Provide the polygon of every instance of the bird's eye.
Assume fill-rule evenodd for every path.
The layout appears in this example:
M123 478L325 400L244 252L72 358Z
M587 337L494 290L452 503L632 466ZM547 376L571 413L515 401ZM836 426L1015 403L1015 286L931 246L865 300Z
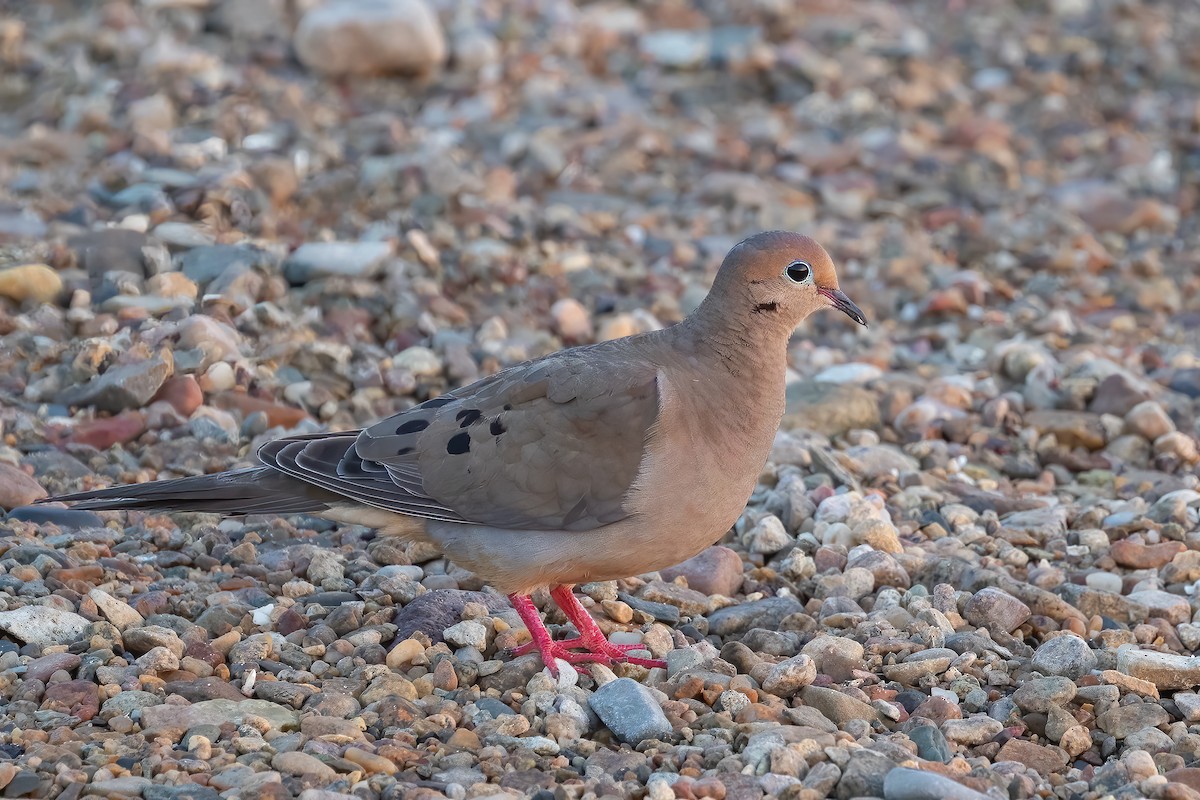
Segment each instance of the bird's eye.
M808 263L801 261L797 261L792 263L786 268L785 273L788 278L794 282L799 283L807 282L811 275L811 268Z

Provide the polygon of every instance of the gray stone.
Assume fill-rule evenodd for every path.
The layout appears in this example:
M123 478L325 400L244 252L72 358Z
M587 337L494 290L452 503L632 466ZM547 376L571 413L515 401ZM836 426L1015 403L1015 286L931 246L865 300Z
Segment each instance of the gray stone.
M869 704L833 689L809 685L802 689L801 698L805 704L817 709L827 718L840 727L850 721L858 719L873 720L878 719L878 712Z
M848 763L843 767L842 776L837 785L837 797L841 800L847 800L851 798L878 797L883 795L886 775L896 768L896 764L885 756L868 748L861 748L852 751Z
M181 658L186 645L175 631L158 625L146 625L141 627L126 629L121 636L125 648L136 655L143 655L156 647L165 647Z
M1033 656L1031 664L1034 669L1046 675L1057 675L1064 676L1073 680L1089 673L1097 667L1098 659L1086 641L1072 634L1064 634L1048 640L1038 647Z
M840 435L851 429L871 429L879 427L880 419L877 396L873 393L858 386L810 381L798 381L788 386L786 412L781 425L783 431L798 428L815 431L830 436Z
M708 617L710 633L725 637L744 632L755 627L776 628L783 619L791 614L803 611L803 605L793 596L777 596L751 602L732 605L715 611Z
M591 708L619 740L635 745L647 739L665 739L673 733L673 729L655 698L645 686L629 678L619 678L600 687L590 697L588 703Z
M1072 679L1056 675L1050 677L1028 680L1015 691L1012 696L1013 701L1025 712L1047 712L1052 705L1063 705L1070 702L1075 697L1077 689Z
M963 719L947 719L941 725L941 730L944 736L950 741L970 746L982 744L989 741L1001 732L1004 727L1002 723L988 716L980 715Z
M762 682L763 690L780 697L792 697L804 687L812 684L816 677L816 664L810 656L802 654L785 660L772 666Z
M278 263L273 255L257 248L238 245L214 245L193 248L178 257L178 265L183 274L202 288L226 274L238 274L251 271L256 268L275 267Z
M1110 709L1097 717L1097 726L1103 731L1118 739L1122 739L1144 728L1161 726L1170 723L1170 716L1167 711L1157 704L1149 703L1138 703Z
M103 528L103 522L99 516L93 512L50 506L19 506L8 513L7 519L17 521L29 522L41 525L52 524L64 529Z
M293 45L300 61L312 70L328 75L340 76L388 73L425 74L438 68L446 60L448 47L438 17L423 0L342 0L313 7L301 19L294 36Z
M0 628L26 643L41 645L70 644L80 640L84 635L90 623L87 619L73 612L47 606L26 606L12 610L0 612Z
M465 604L469 602L480 603L493 613L511 609L508 603L503 597L488 593L446 589L439 589L418 596L400 610L393 618L392 622L397 628L396 641L403 641L419 630L429 636L435 643L442 641L444 630L458 622Z
M908 768L895 768L888 772L883 783L883 797L887 800L988 800L988 796L967 787L945 776L932 772Z
M908 735L917 747L918 756L926 760L941 763L948 763L954 755L947 740L940 730L933 725L923 724L916 726L908 731Z
M220 725L226 722L240 724L247 716L257 716L267 720L273 729L284 730L294 730L299 728L299 712L271 702L256 699L239 701L224 699L212 699L184 706L163 704L144 708L142 712L142 726L144 730L169 727L188 730L200 725Z
M99 410L116 413L126 409L142 408L147 404L174 370L173 363L166 351L141 360L115 366L96 376L83 385L69 387L56 397L56 402L69 406L92 406Z
M975 593L965 604L963 615L966 620L977 627L998 628L1009 634L1031 617L1031 611L1028 605L1004 591L994 587L986 587Z

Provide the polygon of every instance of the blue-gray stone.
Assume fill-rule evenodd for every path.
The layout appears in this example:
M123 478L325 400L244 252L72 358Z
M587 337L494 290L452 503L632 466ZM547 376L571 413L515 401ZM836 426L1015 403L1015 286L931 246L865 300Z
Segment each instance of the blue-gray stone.
M951 779L933 772L899 767L889 771L883 782L883 797L887 800L988 800L988 796L967 787Z
M673 733L673 729L655 698L645 686L629 678L620 678L606 684L595 691L589 699L589 705L614 735L622 741L634 745L648 739L664 739Z
M919 725L908 732L909 738L916 744L919 757L928 761L943 763L949 763L953 755L945 737L937 727L930 725Z
M718 610L709 615L709 632L721 636L727 636L744 632L752 628L776 628L783 619L791 614L803 611L803 607L797 599L791 596L777 596L751 602L732 605Z
M97 514L87 511L64 508L53 506L20 506L9 512L7 519L40 524L53 524L63 528L70 528L74 529L94 527L104 527L104 523Z

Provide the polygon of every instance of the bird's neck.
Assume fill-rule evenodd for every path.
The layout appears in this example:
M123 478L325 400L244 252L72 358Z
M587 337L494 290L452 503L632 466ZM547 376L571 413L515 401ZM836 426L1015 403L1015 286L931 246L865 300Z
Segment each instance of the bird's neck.
M742 309L728 309L707 301L681 324L687 329L687 337L696 356L712 365L719 365L721 372L743 384L745 391L783 392L787 363L787 349L792 330L773 317L748 314Z

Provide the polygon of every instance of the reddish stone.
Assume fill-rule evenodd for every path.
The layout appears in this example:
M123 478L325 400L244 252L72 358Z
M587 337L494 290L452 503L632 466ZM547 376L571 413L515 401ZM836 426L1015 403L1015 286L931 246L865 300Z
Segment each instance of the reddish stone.
M288 608L278 619L275 626L277 631L282 635L286 636L294 632L307 629L309 621L305 616L299 613L293 608Z
M166 592L160 591L152 591L138 596L132 600L133 607L144 617L148 617L156 614L165 612L169 606L169 597Z
M28 665L24 676L25 680L36 680L45 683L51 675L60 670L71 672L81 665L81 657L71 653L59 653L38 658Z
M145 415L139 411L126 411L114 417L95 420L76 426L69 438L73 442L90 446L100 450L108 449L116 444L129 442L142 434L146 429Z
M281 426L289 429L309 417L304 410L278 404L272 401L251 396L242 392L226 391L214 395L209 399L212 405L223 410L240 412L243 418L261 410L268 416L268 425L272 427Z
M70 581L81 581L88 582L93 584L103 578L103 568L98 565L87 565L78 567L50 569L46 576L66 583Z
M930 697L915 708L911 714L911 718L921 717L929 720L938 726L950 719L962 719L962 713L959 707L940 697Z
M206 642L195 641L188 644L183 655L194 658L210 666L215 667L224 663L224 656L213 648Z
M187 419L203 402L203 393L195 377L189 374L172 377L165 382L151 401L164 401L168 403L181 415Z
M49 685L45 692L41 709L68 714L84 721L90 720L98 713L100 705L97 690L97 685L88 680L74 680Z
M731 549L721 546L712 546L688 560L660 571L664 580L672 581L679 576L686 577L689 587L706 595L715 595L734 596L741 587L743 580L743 566L740 556Z
M1167 541L1151 545L1126 539L1122 539L1112 544L1108 552L1118 565L1132 569L1157 569L1167 564L1179 553L1188 549L1184 543L1176 541Z

